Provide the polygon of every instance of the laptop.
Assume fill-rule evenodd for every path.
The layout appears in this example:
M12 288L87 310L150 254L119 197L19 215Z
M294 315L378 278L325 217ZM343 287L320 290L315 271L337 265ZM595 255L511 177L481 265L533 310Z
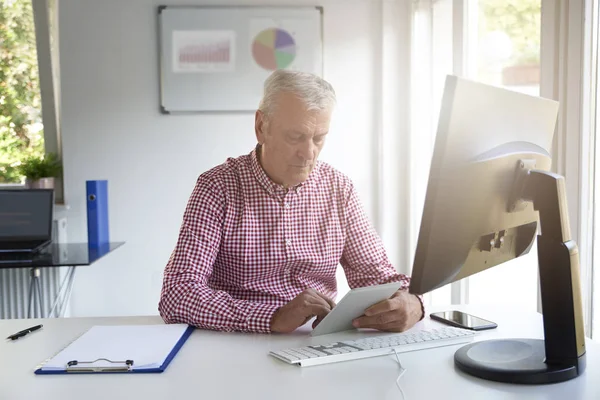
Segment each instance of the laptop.
M39 252L51 243L54 202L54 189L7 189L0 191L0 254L16 254L21 253L30 254Z

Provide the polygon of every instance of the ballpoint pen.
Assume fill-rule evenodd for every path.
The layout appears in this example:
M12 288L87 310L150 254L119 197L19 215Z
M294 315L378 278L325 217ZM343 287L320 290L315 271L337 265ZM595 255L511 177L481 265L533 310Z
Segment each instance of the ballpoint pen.
M26 335L43 327L44 326L40 324L26 329L18 332L7 337L6 339L15 340Z

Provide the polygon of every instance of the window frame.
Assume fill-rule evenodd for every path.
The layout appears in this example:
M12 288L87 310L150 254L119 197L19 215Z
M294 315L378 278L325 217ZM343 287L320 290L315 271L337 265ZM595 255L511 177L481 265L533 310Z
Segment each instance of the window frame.
M42 119L44 127L44 146L46 154L55 152L62 163L62 151L60 129L60 102L58 72L58 0L31 0L32 4L35 28L38 65L42 112ZM55 180L55 201L59 204L64 204L64 195L62 177Z
M565 2L558 0L542 0L541 43L541 72L540 93L542 97L550 98L560 102L559 116L553 146L553 171L565 177L569 209L569 216L572 238L578 244L585 333L589 336L593 335L592 315L593 311L593 295L592 240L593 228L589 216L593 202L593 173L590 173L593 165L591 123L590 113L591 85L592 81L590 71L592 58L591 45L591 3L583 0L572 0Z

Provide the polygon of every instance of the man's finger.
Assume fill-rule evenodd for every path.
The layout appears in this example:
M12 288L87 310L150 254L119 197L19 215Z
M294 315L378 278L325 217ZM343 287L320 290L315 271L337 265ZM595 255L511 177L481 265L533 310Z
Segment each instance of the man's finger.
M325 296L315 291L306 295L305 299L308 303L313 304L321 304L331 310L333 308L332 303L332 301ZM335 307L335 303L333 303L334 305Z
M314 293L321 298L326 301L329 306L333 309L336 305L336 303L331 299L323 294L319 292L315 291Z
M328 307L320 304L312 304L307 306L306 310L311 316L315 316L322 319L323 318L331 311Z
M365 310L365 316L371 316L382 313L391 311L396 309L400 307L400 305L398 302L391 299L386 299L370 307Z
M313 329L317 327L315 326L319 326L317 325L324 319L320 317L317 317L313 322L312 327Z
M377 327L391 324L396 323L404 323L406 320L406 313L399 313L396 311L388 311L384 312L370 316L363 316L356 318L353 322L353 326L360 328L371 328L378 329Z

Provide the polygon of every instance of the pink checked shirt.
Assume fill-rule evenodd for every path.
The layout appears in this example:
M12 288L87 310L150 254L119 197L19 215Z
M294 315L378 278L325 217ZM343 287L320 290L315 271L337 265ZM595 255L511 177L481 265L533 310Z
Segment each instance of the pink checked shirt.
M360 204L356 190L349 178L325 163L318 161L306 182L287 190L270 180L260 165L255 148L250 154L234 158L200 175L186 208L177 244L166 267L159 308L160 314L166 323L185 323L203 328L227 331L270 332L270 323L273 313L307 288L312 288L335 300L337 291L335 274L339 263L343 268L351 288L398 281L408 287L409 277L397 273L388 259L380 238L370 224Z

